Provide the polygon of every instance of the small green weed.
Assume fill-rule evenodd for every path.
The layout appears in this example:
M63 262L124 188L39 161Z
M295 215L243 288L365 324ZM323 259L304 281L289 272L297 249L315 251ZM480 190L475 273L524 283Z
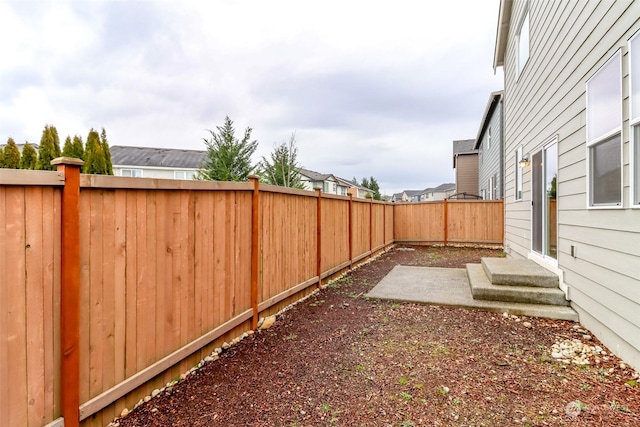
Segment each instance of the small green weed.
M327 412L331 411L332 408L330 404L326 403L323 403L321 406L321 407L324 412Z
M400 395L400 397L408 401L412 399L412 395L405 392L401 392Z
M630 410L626 407L622 405L614 400L610 404L612 409L617 410L624 413L630 413Z
M449 388L445 386L440 386L436 391L437 393L441 395L445 395L449 393L450 389Z
M399 383L402 385L407 385L409 381L408 380L406 377L400 377L399 379Z
M415 423L409 420L405 420L401 425L401 427L415 427Z
M293 333L289 334L286 338L288 340L293 340L297 339L297 335Z
M638 382L634 380L630 380L625 383L627 386L634 387L638 387Z

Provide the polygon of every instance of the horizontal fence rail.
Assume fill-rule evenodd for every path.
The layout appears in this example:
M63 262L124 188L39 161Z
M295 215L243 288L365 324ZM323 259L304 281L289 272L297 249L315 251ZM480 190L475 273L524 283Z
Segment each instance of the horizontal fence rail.
M217 347L257 325L258 319L275 313L323 285L325 281L398 242L448 244L502 244L503 215L502 202L455 201L403 204L393 204L259 184L256 178L244 183L202 182L80 175L78 161L58 159L58 172L0 171L0 373L5 382L0 388L0 426L44 426L64 417L64 425L104 426L148 394L184 373Z

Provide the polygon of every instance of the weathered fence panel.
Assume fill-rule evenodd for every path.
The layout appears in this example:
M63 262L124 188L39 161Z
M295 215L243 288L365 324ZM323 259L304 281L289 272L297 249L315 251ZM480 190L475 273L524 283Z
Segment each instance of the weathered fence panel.
M395 242L501 244L503 223L502 202L461 201L395 205L249 183L212 183L95 176L82 176L77 223L79 227L78 256L74 264L79 272L79 315L77 351L79 355L77 390L80 420L87 426L105 426L125 408L131 408L138 400L190 368L230 335L247 330L259 317L309 293L311 287ZM69 305L63 285L61 255L64 174L53 172L0 171L0 374L5 380L0 390L0 426L42 426L64 414L76 412L67 397L61 399L61 365L73 371L71 359L62 356L61 343L75 332L61 329L61 301ZM68 419L66 425L77 425L78 420Z

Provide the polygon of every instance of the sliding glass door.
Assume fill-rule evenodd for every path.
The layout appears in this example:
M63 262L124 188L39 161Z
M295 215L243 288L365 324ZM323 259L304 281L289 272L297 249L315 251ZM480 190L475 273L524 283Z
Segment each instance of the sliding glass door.
M557 184L557 143L555 141L534 154L531 161L532 181L532 251L544 256L557 260L557 204L556 200Z

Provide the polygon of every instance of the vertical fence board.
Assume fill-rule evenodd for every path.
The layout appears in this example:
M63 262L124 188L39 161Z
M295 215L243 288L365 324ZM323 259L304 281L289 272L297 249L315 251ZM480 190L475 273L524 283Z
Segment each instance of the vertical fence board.
M115 302L115 260L116 256L115 249L115 193L111 190L105 190L101 195L101 207L103 220L102 233L102 262L100 268L102 272L102 329L97 331L102 342L103 348L102 365L101 369L102 373L100 392L112 387L116 384L115 373L115 325L117 316ZM104 421L109 422L115 415L113 406L104 409L102 416Z
M126 190L126 269L125 273L126 281L125 320L126 318L125 332L125 375L128 379L137 372L138 351L137 344L137 305L138 271L137 262L139 254L139 249L137 245L138 237L137 226L138 228L138 209L137 205L138 199L136 192L131 190ZM134 398L130 398L127 402L128 407Z
M7 350L9 357L8 384L12 384L8 399L9 417L9 425L28 425L27 383L26 336L25 268L25 237L24 233L25 203L24 188L6 188L6 234L7 242L11 242L11 247L18 250L8 251L7 265L12 267L6 270L7 283L13 284L8 286L7 299L8 303L7 318L7 333L8 341Z
M49 260L44 259L43 248L46 244L43 240L43 224L51 219L52 212L45 212L43 201L43 190L38 187L27 187L25 191L25 204L29 207L25 211L25 273L25 291L27 304L26 319L27 388L26 398L29 403L29 425L42 425L45 419L44 396L45 383L44 360L44 284L43 265L46 269Z
M81 190L80 194L79 207L80 216L79 227L80 244L82 249L80 252L80 278L81 282L79 299L80 303L80 335L79 339L80 363L80 379L79 396L81 402L88 400L90 396L89 386L90 358L90 314L91 310L90 295L90 258L91 252L90 248L91 210L90 201L91 203L90 190Z
M113 376L114 384L122 382L126 377L126 320L127 322L126 303L127 296L126 289L126 258L127 196L125 191L119 190L114 193L115 198L114 203L114 224L115 228L114 241L114 281L113 285L114 301L114 372ZM119 414L124 407L124 402L118 402L115 408L115 413Z
M90 286L89 337L90 344L89 353L89 389L90 397L96 397L103 389L103 380L102 376L104 367L103 361L105 356L106 345L103 334L104 322L103 312L104 308L102 265L104 261L103 256L104 207L103 202L104 190L92 190L90 194L90 241L89 245L90 251ZM93 421L96 425L102 423L102 414L98 413Z

